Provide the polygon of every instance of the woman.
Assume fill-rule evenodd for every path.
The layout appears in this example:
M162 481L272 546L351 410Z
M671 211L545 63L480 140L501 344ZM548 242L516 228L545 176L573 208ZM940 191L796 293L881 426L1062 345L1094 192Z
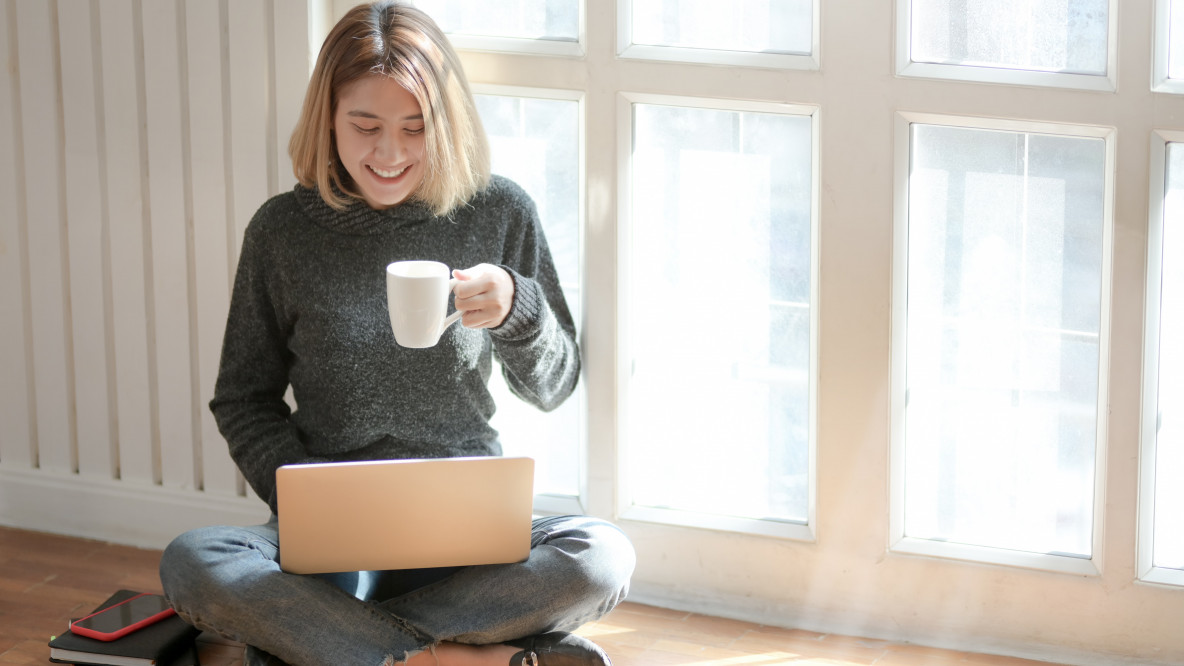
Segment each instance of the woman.
M571 395L579 375L579 360L573 326L533 204L519 186L489 173L488 147L459 60L438 28L422 11L388 0L353 8L332 30L322 48L290 146L299 186L263 204L246 231L231 301L218 380L210 406L233 458L255 492L275 509L275 469L287 463L500 455L497 433L488 425L494 406L486 387L494 352L515 395L548 411ZM635 558L625 535L607 522L573 515L535 520L530 557L524 563L439 570L371 572L333 576L294 575L280 571L276 518L261 527L207 527L180 535L165 551L160 570L166 595L187 622L248 644L245 663L384 665L534 664L552 666L610 663L592 642L566 632L605 614L625 597ZM464 316L430 349L402 349L393 340L385 300L385 265L404 259L432 259L456 267L455 306ZM298 409L291 413L283 398L290 384Z

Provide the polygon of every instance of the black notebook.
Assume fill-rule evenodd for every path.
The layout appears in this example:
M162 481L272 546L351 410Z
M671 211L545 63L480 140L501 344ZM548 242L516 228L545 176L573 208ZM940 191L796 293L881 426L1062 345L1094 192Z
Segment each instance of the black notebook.
M101 641L77 635L67 630L49 642L51 662L108 666L193 666L198 664L195 640L200 631L189 625L177 615L171 616L113 641ZM121 589L94 610L98 611L135 596L140 593Z

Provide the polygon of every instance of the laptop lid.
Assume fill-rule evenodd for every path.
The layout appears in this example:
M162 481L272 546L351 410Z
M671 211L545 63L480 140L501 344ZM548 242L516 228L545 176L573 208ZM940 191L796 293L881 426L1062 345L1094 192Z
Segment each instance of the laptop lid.
M286 465L276 471L281 569L293 573L316 573L458 566L519 562L528 558L531 538L534 462L531 458L471 457Z

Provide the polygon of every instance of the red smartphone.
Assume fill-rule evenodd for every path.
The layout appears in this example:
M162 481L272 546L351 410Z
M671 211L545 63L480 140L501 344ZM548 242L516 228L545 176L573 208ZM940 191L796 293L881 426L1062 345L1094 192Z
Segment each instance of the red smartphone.
M152 594L141 594L72 622L70 630L78 635L103 641L112 641L175 614L174 610L163 596Z

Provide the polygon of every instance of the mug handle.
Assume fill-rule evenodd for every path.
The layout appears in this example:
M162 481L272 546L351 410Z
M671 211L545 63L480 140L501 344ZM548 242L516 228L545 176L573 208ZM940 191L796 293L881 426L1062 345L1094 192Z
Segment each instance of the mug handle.
M460 320L463 315L463 311L456 310L451 314L444 318L441 324L440 329L441 334L456 321ZM452 293L455 287L460 281L455 278L450 278L448 286L449 293Z

